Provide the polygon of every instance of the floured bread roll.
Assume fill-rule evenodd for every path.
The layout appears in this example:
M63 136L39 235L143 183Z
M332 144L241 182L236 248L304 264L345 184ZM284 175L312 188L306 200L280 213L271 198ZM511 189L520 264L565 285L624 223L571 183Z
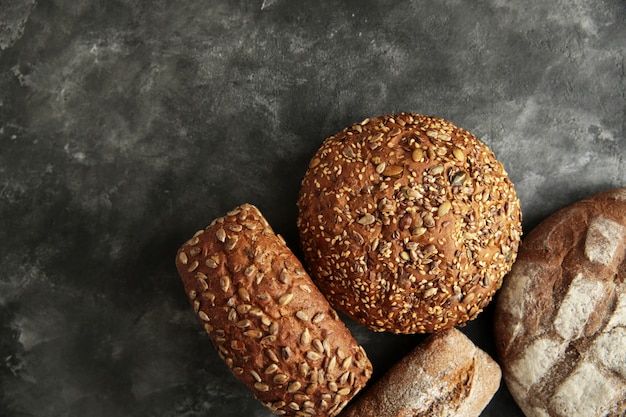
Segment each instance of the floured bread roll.
M501 371L497 363L461 332L453 328L432 335L399 362L340 415L343 417L478 417L500 386Z
M496 304L495 317L495 334L505 380L514 398L528 417L624 417L626 410L626 187L599 194L574 204L552 215L531 232L524 241L512 271L505 279Z

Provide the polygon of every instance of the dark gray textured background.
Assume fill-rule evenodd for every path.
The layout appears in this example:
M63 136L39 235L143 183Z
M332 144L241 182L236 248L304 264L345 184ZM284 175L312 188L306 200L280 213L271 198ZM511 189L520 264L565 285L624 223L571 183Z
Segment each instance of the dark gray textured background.
M412 111L444 117L473 132L495 150L514 182L522 202L526 232L553 211L600 190L626 185L626 3L622 0L337 1L255 0L244 1L0 0L0 416L156 416L269 416L221 362L192 313L173 265L176 248L197 230L243 201L256 204L298 254L295 202L306 164L323 139L355 121L389 112ZM349 322L349 327L370 354L378 376L422 337L376 334ZM491 307L464 330L480 346L493 354ZM504 386L482 416L522 417Z

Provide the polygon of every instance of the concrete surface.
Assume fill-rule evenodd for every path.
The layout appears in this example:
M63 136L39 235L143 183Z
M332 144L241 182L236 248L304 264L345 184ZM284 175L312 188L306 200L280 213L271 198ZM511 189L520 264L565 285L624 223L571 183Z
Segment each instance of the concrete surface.
M522 202L526 232L554 211L595 192L626 185L626 4L623 0L439 1L337 1L256 0L242 1L22 0L0 5L0 416L155 416L267 417L271 415L231 376L193 316L174 267L174 252L191 234L239 203L256 203L297 253L296 199L306 164L324 138L356 121L390 112L411 111L444 117L476 134L493 149L513 179ZM378 376L422 337L375 334L350 322L349 326L371 356ZM493 354L490 308L464 330L481 347ZM504 385L481 416L522 417Z

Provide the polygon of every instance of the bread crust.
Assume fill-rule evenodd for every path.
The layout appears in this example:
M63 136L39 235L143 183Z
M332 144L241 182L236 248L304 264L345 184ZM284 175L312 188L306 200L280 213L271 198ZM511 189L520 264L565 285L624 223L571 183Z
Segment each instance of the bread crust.
M524 241L517 261L498 295L495 311L495 334L498 352L506 383L514 398L528 417L619 417L626 412L626 187L597 194L573 204L553 214L530 232Z
M298 224L306 264L313 279L334 307L373 330L400 333L425 333L461 325L477 316L490 301L515 259L521 234L521 210L513 185L502 165L489 148L468 132L443 119L407 113L369 119L351 126L325 140L311 161L301 185Z
M342 417L478 417L500 386L501 374L499 366L492 358L479 348L459 330L453 328L432 335L400 361L341 414Z
M221 357L236 377L251 389L257 399L276 414L290 416L335 416L365 384L371 376L372 368L364 350L360 347L344 324L311 280L298 260L280 236L276 235L258 209L251 204L243 204L213 222L205 229L199 231L178 250L176 265L193 309Z

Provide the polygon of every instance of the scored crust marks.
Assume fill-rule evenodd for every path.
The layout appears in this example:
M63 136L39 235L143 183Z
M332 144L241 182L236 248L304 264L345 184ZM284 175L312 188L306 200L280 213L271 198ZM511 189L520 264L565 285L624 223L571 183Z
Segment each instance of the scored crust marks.
M617 327L622 327L626 328L626 283L622 282L616 289L617 297L616 305L613 311L613 315L611 316L605 328L607 330L611 330Z
M302 184L298 205L300 210L298 222L305 258L313 279L334 306L373 330L403 333L429 332L461 324L475 317L489 302L515 258L521 234L520 207L513 187L504 169L489 149L471 134L442 119L410 114L400 114L365 120L327 139L312 159Z
M590 261L600 263L608 266L614 259L620 246L623 245L624 236L626 235L626 227L603 217L595 217L589 226L585 242L585 254Z
M299 416L318 415L335 416L365 384L371 375L372 368L363 348L358 345L336 313L319 292L280 235L276 235L256 207L246 204L233 210L196 234L182 246L177 255L176 263L194 311L202 323L218 352L235 376L251 388L255 396L277 415Z
M516 337L524 331L521 320L525 313L526 307L526 297L520 297L519 294L526 294L532 282L533 277L542 272L541 265L531 262L518 260L513 266L508 278L508 285L511 290L499 293L500 303L507 305L507 314L513 317L512 325L507 326L503 329L506 333L501 336L507 346L512 346Z
M617 327L601 333L594 341L590 349L590 355L596 358L597 362L601 364L606 368L620 375L626 381L626 327Z
M625 255L626 205L623 199L614 198L615 191L598 195L566 208L547 219L528 236L519 254L519 260L504 282L495 311L495 336L506 382L513 396L528 417L622 417L626 411L626 269ZM545 240L549 235L554 245L560 236L560 245L549 252L539 243ZM567 222L559 221L567 217Z
M558 309L554 323L554 327L557 334L564 340L574 340L583 336L583 331L592 313L595 309L598 302L604 294L606 290L603 284L592 278L586 277L581 273L576 276L572 281L567 292Z
M563 382L558 388L550 402L554 410L558 410L559 416L566 417L576 416L595 417L605 416L608 410L607 404L613 404L624 395L623 380L619 380L607 373L600 370L592 363L582 362Z
M546 374L557 362L562 356L567 345L561 340L555 339L548 337L540 337L535 340L524 349L522 357L511 364L511 368L516 375L518 375L517 381L521 384L523 389L527 390L542 379Z

